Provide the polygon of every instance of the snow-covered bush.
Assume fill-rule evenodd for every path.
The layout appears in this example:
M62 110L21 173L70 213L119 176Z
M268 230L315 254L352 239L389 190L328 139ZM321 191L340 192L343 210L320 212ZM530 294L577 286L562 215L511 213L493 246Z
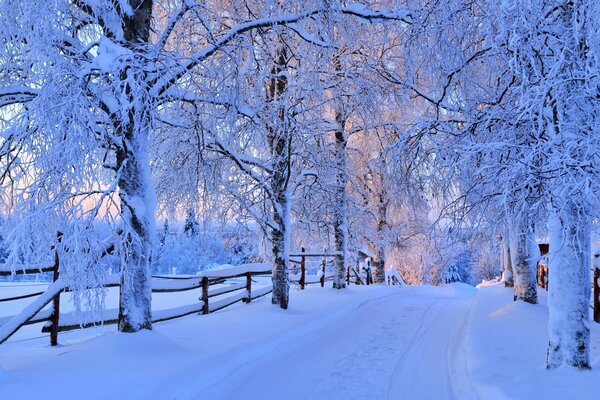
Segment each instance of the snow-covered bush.
M168 222L164 224L159 238L160 242L157 252L153 272L159 274L171 274L174 268L177 274L192 274L224 264L238 265L258 260L258 243L252 238L252 233L241 229L226 228L222 230L217 227L210 228L188 218L183 225L182 231L170 229Z

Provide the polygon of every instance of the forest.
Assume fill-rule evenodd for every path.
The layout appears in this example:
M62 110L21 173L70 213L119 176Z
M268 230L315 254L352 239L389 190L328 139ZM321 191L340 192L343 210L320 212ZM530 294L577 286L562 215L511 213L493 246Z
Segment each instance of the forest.
M0 257L3 268L13 273L25 265L51 265L60 256L60 275L77 299L75 308L103 310L107 275L119 273L118 330L123 333L152 330L152 274L194 274L228 264L267 263L272 267L270 304L284 311L294 307L293 256L302 249L330 254L331 287L339 292L348 291L350 268L371 265L375 286L384 284L392 274L407 285L477 284L497 279L517 303L538 304L537 275L541 243L550 247L543 260L547 268L547 335L536 339L546 347L545 369L588 370L592 367L590 301L600 202L600 2L589 0L304 0L0 0Z

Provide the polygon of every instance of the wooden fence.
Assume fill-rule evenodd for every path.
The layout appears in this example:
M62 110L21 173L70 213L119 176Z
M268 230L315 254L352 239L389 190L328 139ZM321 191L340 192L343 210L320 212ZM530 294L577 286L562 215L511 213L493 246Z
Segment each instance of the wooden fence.
M170 293L197 290L199 295L199 302L164 310L153 310L153 322L159 322L194 314L209 314L241 301L246 303L272 292L272 285L266 285L252 290L253 277L272 275L271 266L267 264L247 264L226 269L203 271L195 276L152 276L152 293ZM72 291L59 275L60 257L56 251L53 265L47 265L13 268L0 266L0 276L45 273L51 272L53 276L52 282L46 290L10 297L0 298L0 302L11 302L28 298L36 298L20 314L0 318L0 345L24 326L45 322L41 332L49 333L51 345L57 345L59 332L95 326L102 324L113 324L118 322L118 309L107 309L102 311L100 316L94 313L74 312L60 313L60 294ZM326 273L327 258L339 257L339 253L307 253L303 247L302 252L290 254L290 261L299 266L291 269L290 281L299 283L301 290L307 285L319 283L323 288L326 281L333 280L332 275ZM322 257L319 275L307 275L306 260L312 257ZM121 287L120 275L109 275L102 285L105 288ZM363 280L356 269L348 267L346 278L348 285L351 281L351 274L354 274L354 283L363 284ZM229 282L228 279L245 278L243 282ZM53 307L46 308L51 302ZM233 295L223 298L227 294Z
M290 262L299 266L290 269L295 273L301 289L303 291L306 285L311 284L319 283L323 288L325 281L332 281L334 276L326 274L326 269L328 258L333 259L342 255L338 252L306 252L305 248L301 248L301 253L290 253ZM356 268L346 267L346 284L354 283L358 285L368 285L373 284L373 278L371 269L369 268L364 271L364 277L360 272L360 268L358 264ZM317 276L319 280L307 280L306 269L306 263L308 258L322 258L319 274Z
M164 310L153 311L153 322L159 322L181 317L195 313L206 314L214 312L241 301L246 303L272 292L272 286L268 285L252 290L253 276L271 276L271 267L267 264L248 264L226 269L205 271L196 276L182 277L152 276L152 293L169 293L198 290L200 302ZM10 297L0 298L0 302L9 302L34 297L38 297L19 314L7 317L0 318L0 344L7 340L23 326L46 322L41 331L49 333L51 345L56 345L59 332L105 324L112 324L118 322L118 309L103 310L101 318L92 313L60 313L60 293L72 291L58 275L58 256L55 265L43 267L11 271L0 269L0 275L53 272L53 281L45 291ZM103 284L104 288L121 287L120 275L110 275ZM227 279L246 278L243 283L228 283ZM219 299L213 302L213 298L236 292L234 295ZM52 307L43 309L52 302Z
M267 264L247 264L225 269L204 271L194 276L152 276L152 293L169 293L198 290L199 302L164 310L153 310L153 322L166 321L196 313L207 314L217 311L241 301L246 303L272 292L272 285L266 285L253 290L252 285L253 277L272 275L271 266ZM17 296L0 298L0 302L9 302L36 297L20 314L0 318L0 345L24 326L45 322L41 332L49 333L51 346L57 345L59 332L95 326L102 324L113 324L118 322L118 309L109 309L103 310L100 317L93 313L60 313L60 293L73 291L63 281L59 274L60 260L59 255L56 250L53 265L45 265L13 268L0 266L0 276L45 273L52 272L53 277L52 282L46 290ZM303 291L306 285L319 283L323 288L326 281L333 280L333 276L326 272L327 261L339 257L341 253L313 252L306 252L303 247L300 252L290 254L290 262L297 266L290 268L290 281L298 283ZM370 268L361 275L359 266L355 268L348 267L346 273L346 284L373 284ZM307 262L308 258L322 258L319 272L316 276L307 274ZM105 288L121 287L120 275L109 275L102 285ZM245 282L227 282L236 278L245 278ZM230 293L234 295L212 301L210 300ZM104 253L109 254L112 250L110 246ZM51 302L53 307L45 309Z
M593 318L595 322L600 323L600 268L594 268L593 271Z

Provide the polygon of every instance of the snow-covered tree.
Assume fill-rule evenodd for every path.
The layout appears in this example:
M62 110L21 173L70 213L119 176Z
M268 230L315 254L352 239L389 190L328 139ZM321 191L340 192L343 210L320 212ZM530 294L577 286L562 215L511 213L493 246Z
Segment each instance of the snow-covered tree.
M188 209L183 229L184 234L190 236L197 236L199 233L199 223L197 219L195 210L192 208L188 208Z

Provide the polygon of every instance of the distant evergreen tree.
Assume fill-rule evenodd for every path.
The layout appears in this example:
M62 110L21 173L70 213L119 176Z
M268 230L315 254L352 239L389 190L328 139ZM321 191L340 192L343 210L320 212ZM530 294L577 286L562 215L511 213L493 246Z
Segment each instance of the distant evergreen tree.
M446 272L444 278L444 283L448 284L451 283L458 282L462 282L462 279L460 274L459 271L458 265L454 264L456 265L451 265Z
M165 218L163 225L163 228L159 238L161 246L164 246L165 242L166 239L169 233L169 222L168 218Z
M184 234L187 236L197 236L199 232L199 223L196 217L196 216L195 212L193 208L189 208L187 214L184 226Z

